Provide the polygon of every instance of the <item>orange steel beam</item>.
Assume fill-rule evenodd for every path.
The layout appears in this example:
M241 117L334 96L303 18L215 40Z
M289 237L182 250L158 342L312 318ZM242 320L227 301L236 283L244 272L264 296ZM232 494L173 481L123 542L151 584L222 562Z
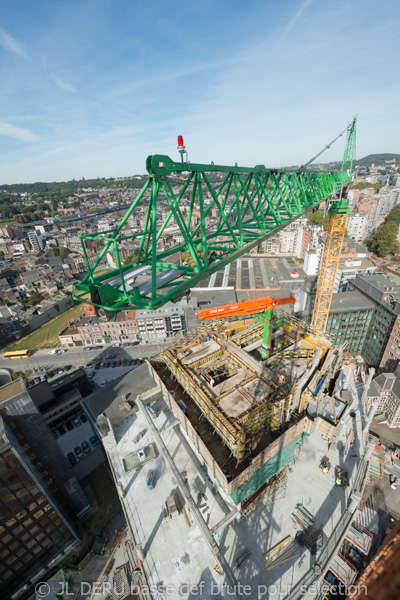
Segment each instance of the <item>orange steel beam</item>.
M283 298L275 298L268 296L254 300L225 305L197 311L197 316L202 320L209 320L220 317L225 317L233 315L254 314L262 312L266 310L273 310L278 306L295 302L295 297L291 295L291 296Z

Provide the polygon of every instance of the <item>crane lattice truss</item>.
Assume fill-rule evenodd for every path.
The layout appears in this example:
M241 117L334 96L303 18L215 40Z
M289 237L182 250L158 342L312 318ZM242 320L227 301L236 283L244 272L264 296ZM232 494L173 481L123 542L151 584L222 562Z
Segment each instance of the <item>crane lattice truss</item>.
M252 167L224 166L174 162L169 156L155 155L148 157L146 164L148 179L118 226L102 234L81 236L81 241L89 272L84 280L75 284L74 299L94 304L99 310L116 311L127 305L137 308L155 309L180 296L182 293L260 244L308 211L331 197L333 190L350 182L354 146L355 124L355 119L348 127L345 153L341 171L313 172L303 168L297 170L283 169L269 169L262 165ZM142 232L124 235L122 230L139 205L147 205ZM137 256L132 264L122 265L119 254L119 245L129 240L136 245ZM104 246L96 261L90 265L85 244L88 240L104 242ZM110 251L113 255L116 267L113 271L96 276L95 272L101 261ZM172 226L174 238L181 237L181 242L169 248L163 248L162 240ZM161 209L167 214L161 223ZM184 200L187 208L181 208ZM217 173L220 181L215 183Z
M327 232L321 261L315 301L312 320L311 324L320 334L324 334L326 330L335 282L340 259L342 246L347 224L349 209L346 203L334 209L328 215L328 221Z

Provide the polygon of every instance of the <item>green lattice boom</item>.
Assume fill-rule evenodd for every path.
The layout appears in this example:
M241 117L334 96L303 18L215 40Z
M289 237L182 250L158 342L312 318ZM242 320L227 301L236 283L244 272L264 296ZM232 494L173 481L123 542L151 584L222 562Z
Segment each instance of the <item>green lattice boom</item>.
M251 250L310 210L329 199L335 188L351 181L355 134L355 118L348 127L343 163L340 171L317 172L306 169L269 169L262 165L253 167L227 166L175 162L167 156L159 155L149 156L146 162L148 179L118 226L101 234L81 236L81 242L88 269L85 279L75 284L74 299L94 304L99 310L116 311L124 307L155 309L178 297L187 290ZM148 201L143 232L122 236L122 231L130 216L143 201ZM119 244L127 240L135 242L138 252L135 262L123 267L119 254ZM173 226L183 241L171 248L162 249L160 241L167 228ZM101 241L106 243L94 264L90 266L86 250L86 240ZM96 277L95 272L104 256L112 251L117 268ZM137 272L139 267L146 268L151 282L146 289L126 280ZM157 218L161 205L167 206L167 215L161 224ZM221 174L217 185L213 179L215 173ZM186 259L181 265L183 252ZM186 208L181 207L185 198Z

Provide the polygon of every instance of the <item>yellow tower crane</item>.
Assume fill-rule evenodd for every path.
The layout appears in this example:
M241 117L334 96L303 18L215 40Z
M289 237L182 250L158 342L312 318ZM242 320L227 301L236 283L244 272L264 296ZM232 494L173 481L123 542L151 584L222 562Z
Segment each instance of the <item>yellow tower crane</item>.
M328 213L328 222L325 242L321 262L316 295L311 325L318 333L324 334L326 330L335 282L340 259L343 242L350 210L347 203L347 199L348 186L341 188L334 199Z
M347 197L349 189L348 185L342 186L334 190L328 211L328 222L325 242L321 261L311 325L318 332L323 335L326 330L335 282L340 259L347 222L350 211L347 201ZM356 118L348 125L345 153L342 168L351 177L355 145Z

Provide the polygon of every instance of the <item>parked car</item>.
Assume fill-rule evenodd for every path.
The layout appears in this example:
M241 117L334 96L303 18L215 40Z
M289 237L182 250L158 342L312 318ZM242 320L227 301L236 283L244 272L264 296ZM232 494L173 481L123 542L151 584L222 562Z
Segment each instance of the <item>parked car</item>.
M56 431L56 429L52 429L51 431L52 435L54 438L54 439L58 439L57 429Z
M116 357L116 355L115 354L111 354L106 358L111 359L115 359Z
M103 362L100 363L100 368L104 368L105 367L105 363Z
M41 375L40 378L40 382L44 382L46 379L47 378L43 375Z
M74 450L75 453L78 458L82 458L84 455L82 451L82 450L79 445L75 447Z
M86 454L88 454L91 450L91 449L87 441L85 440L81 442L81 446L85 453Z
M135 359L131 359L129 362L130 367L131 366L136 364L136 360Z
M69 452L67 455L67 457L71 465L71 466L76 463L76 458L72 452Z
M73 424L69 421L68 420L65 424L68 430L73 430Z
M71 365L65 365L64 368L65 371L69 371L72 367Z
M122 361L122 366L127 366L128 361L125 359Z
M86 366L85 368L92 368L93 367L93 363L89 362Z
M81 425L81 420L78 418L74 418L73 420L73 424L77 427Z
M119 359L117 362L117 367L120 367L122 363L121 359L120 361Z
M115 343L111 346L116 348L121 346L120 345L119 343Z
M110 367L110 363L108 362L107 361L104 365L104 368L109 368Z
M84 346L83 351L87 351L91 350L91 347L85 347Z
M91 379L94 377L95 373L96 372L92 370L88 375L88 378Z
M103 387L107 384L106 380L103 380L101 383L101 387Z
M65 430L63 426L59 426L58 429L58 430L60 434L60 435L64 435L65 434Z
M95 369L96 371L100 369L100 363L96 363L95 365Z
M123 347L129 347L130 345L130 344L126 342L121 345Z
M111 364L111 368L115 368L116 367L116 363L114 360Z
M34 380L34 384L38 384L40 381L39 377L35 377Z
M53 350L48 351L48 354L53 355L53 354L57 354L57 350L55 349L51 349Z
M153 470L149 470L147 476L146 482L147 488L151 490L154 488L155 478L155 471Z
M57 374L62 374L64 372L64 368L60 367L62 368L59 368L57 372L59 373Z
M87 418L85 414L81 414L80 417L80 418L83 423L87 422Z
M148 342L143 340L139 342L139 345L146 345L147 343Z
M95 436L92 436L90 439L90 441L93 447L94 447L98 446L98 442Z

